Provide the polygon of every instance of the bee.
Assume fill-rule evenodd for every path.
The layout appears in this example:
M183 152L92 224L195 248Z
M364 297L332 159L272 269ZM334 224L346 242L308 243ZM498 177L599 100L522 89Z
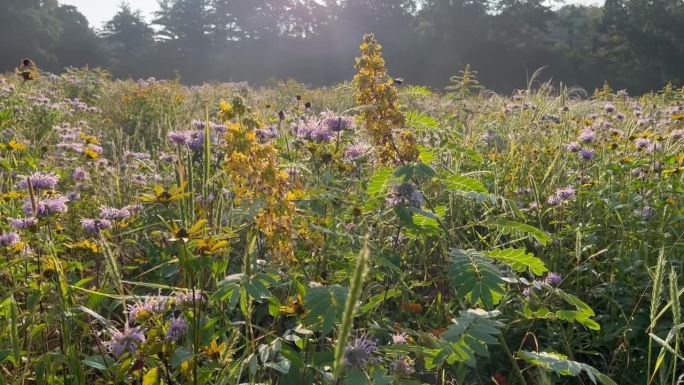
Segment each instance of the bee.
M301 316L305 314L306 310L303 305L303 300L301 294L297 294L296 298L290 300L289 304L285 306L280 306L279 309L280 314L286 315L287 317L294 316Z
M35 65L32 60L27 58L22 61L22 65L18 68L16 70L17 75L21 77L24 81L33 80L35 79L36 71Z

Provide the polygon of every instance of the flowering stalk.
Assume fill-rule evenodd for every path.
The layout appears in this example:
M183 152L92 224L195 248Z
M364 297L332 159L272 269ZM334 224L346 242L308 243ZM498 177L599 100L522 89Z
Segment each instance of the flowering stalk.
M344 354L348 341L352 326L355 307L361 296L363 285L367 271L367 265L370 252L368 245L368 238L367 236L363 248L360 252L356 262L356 266L351 281L348 298L347 299L338 336L338 341L334 353L334 359L333 376L338 382L344 365Z

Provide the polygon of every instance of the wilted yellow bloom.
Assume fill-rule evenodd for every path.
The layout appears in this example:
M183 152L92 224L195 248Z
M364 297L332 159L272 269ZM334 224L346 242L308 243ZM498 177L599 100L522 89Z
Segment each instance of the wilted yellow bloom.
M28 145L24 143L18 142L13 139L8 142L7 146L10 150L15 151L22 151L27 149Z
M70 249L85 250L93 253L96 254L100 252L99 246L94 242L92 242L88 240L83 240L79 242L74 244L67 244L66 247Z
M228 249L229 243L227 240L220 240L213 237L209 237L204 239L198 239L196 242L196 253L203 255L212 255L220 253L225 251Z

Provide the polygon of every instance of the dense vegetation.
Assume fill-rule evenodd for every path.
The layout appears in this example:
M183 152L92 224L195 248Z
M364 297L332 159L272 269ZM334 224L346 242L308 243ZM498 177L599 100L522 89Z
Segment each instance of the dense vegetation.
M312 89L291 81L257 89L236 82L188 87L174 81L140 80L112 81L106 72L74 69L58 76L39 72L29 61L0 82L0 384L484 384L678 384L682 371L681 271L684 252L684 89L667 88L635 98L603 86L590 99L537 82L508 98L485 90L467 67L457 75L444 96L390 78L375 38L365 36L357 59L355 79L331 88Z
M661 88L668 82L681 87L684 78L684 3L680 0L608 0L599 8L533 0L163 0L151 25L126 5L100 30L89 28L87 21L74 7L57 4L57 0L3 0L0 16L0 70L13 70L16 56L30 57L48 71L61 72L67 66L108 67L116 77L175 79L178 73L186 84L199 84L206 81L246 81L264 86L269 78L289 78L315 85L331 85L352 77L351 66L358 42L364 33L375 33L385 45L385 55L395 74L414 84L424 84L442 89L450 75L469 64L480 73L481 80L491 89L509 93L515 88L525 88L533 72L545 66L544 78L592 90L607 81L617 90L626 89L631 93L638 94Z

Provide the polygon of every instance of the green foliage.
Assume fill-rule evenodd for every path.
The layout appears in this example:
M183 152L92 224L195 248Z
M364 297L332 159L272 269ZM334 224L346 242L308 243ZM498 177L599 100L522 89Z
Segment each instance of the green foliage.
M618 385L611 378L600 372L592 366L574 361L568 360L566 356L560 354L548 352L540 352L538 353L526 351L519 351L517 356L529 363L540 367L546 370L565 376L577 376L584 372L594 384L599 383L605 385Z
M426 367L433 368L446 364L453 364L457 362L462 362L470 366L474 366L476 357L489 357L488 346L497 344L503 324L495 319L500 313L496 311L488 312L478 309L470 309L466 311L461 311L436 342L437 348L424 350L427 356Z
M333 329L336 323L340 322L349 293L347 289L339 285L330 285L310 288L304 298L304 305L308 312L303 320L305 326L320 331L325 335L329 334Z
M485 185L476 179L461 175L451 175L445 179L446 186L451 190L459 191L464 192L478 192L485 193L488 191Z
M521 236L527 236L531 237L541 244L546 245L552 238L542 230L527 224L500 218L492 221L491 223L494 227L498 228L501 233L506 235Z
M509 265L517 272L523 272L527 270L532 274L536 276L540 276L548 271L548 270L542 260L523 249L518 249L509 248L505 249L495 249L484 253L486 256Z
M499 302L500 297L505 293L503 286L504 281L499 270L492 262L492 260L486 257L482 253L472 250L461 250L455 249L450 252L451 260L451 264L449 268L449 281L459 297L468 299L470 303L475 304L481 301L485 307L490 308Z

